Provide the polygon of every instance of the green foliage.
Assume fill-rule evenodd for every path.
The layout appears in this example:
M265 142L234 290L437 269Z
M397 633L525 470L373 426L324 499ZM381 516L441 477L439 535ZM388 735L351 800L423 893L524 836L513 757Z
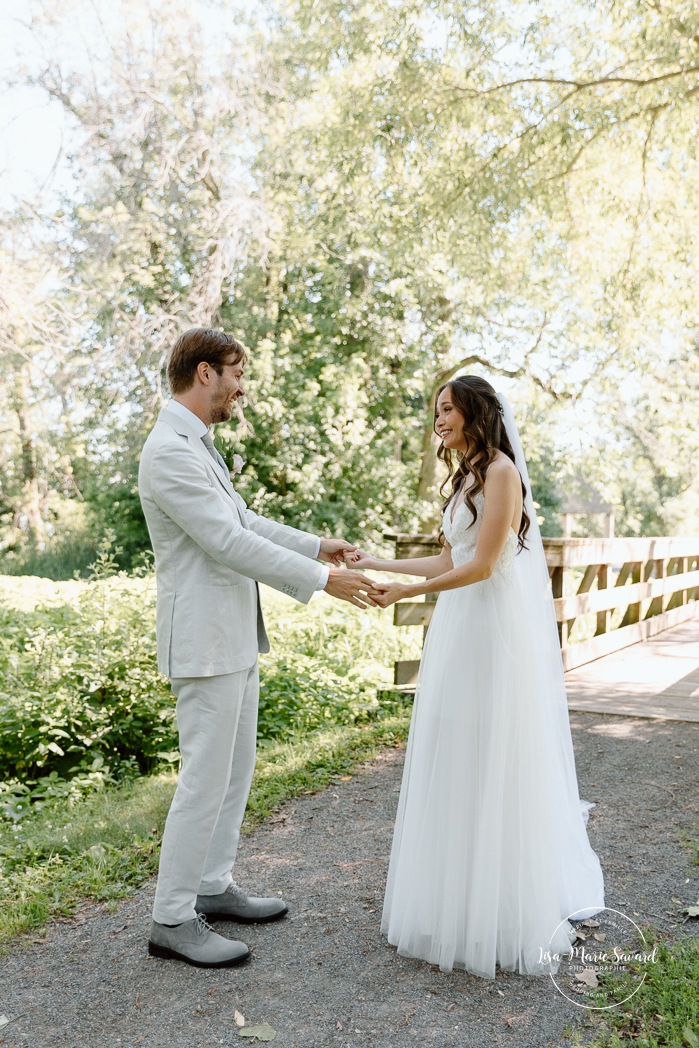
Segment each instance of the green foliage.
M389 268L378 265L361 252L344 262L331 257L317 246L305 245L306 259L298 267L271 260L267 270L253 270L242 277L241 294L221 308L222 321L254 347L249 368L250 409L247 413L254 429L241 450L248 463L239 485L254 509L308 530L344 536L360 542L379 538L383 530L416 528L425 508L416 497L419 477L419 455L428 403L424 380L428 340L423 327L411 323Z
M168 687L156 668L154 624L155 592L151 579L110 574L114 567L106 552L94 570L92 580L78 588L71 599L25 612L0 604L0 738L0 776L5 779L16 777L26 784L53 771L63 777L88 772L100 757L106 773L119 777L131 771L150 771L174 745L173 705Z
M58 580L70 579L76 574L87 574L96 556L100 530L92 506L87 502L83 502L52 493L46 504L46 532L41 548L22 529L13 529L11 536L7 533L0 557L0 574L13 575L32 575Z
M694 937L673 943L664 942L659 944L655 963L639 965L639 972L605 976L610 982L606 987L603 979L598 993L599 1007L625 996L619 989L628 986L629 995L638 985L638 973L646 975L641 986L626 1004L605 1011L599 1021L594 1040L584 1039L584 1044L590 1048L619 1048L632 1043L640 1048L695 1048L699 1041L699 942Z
M260 739L279 741L301 736L333 724L365 724L395 711L395 704L384 694L379 699L378 688L390 682L393 662L408 651L416 652L419 637L408 628L394 628L391 616L371 611L357 614L327 597L317 597L305 608L301 609L280 600L266 601L268 628L277 641L271 656L261 658Z
M15 529L0 553L0 574L33 575L59 580L66 580L77 575L87 577L106 535L110 535L116 567L127 571L137 567L150 552L150 541L138 494L137 481L138 462L135 447L127 457L109 456L102 463L102 469L85 480L83 500L53 492L48 498L45 506L46 530L40 548L22 529Z
M4 579L0 609L0 777L6 781L0 799L7 816L19 819L30 801L41 803L48 798L78 794L107 781L153 770L158 764L176 759L177 739L173 699L167 681L157 671L155 651L155 583L150 574L131 576L116 571L115 554L105 545L88 581L52 586L44 580ZM266 594L268 626L277 651L263 660L259 735L262 740L286 740L335 724L364 724L394 710L377 699L377 688L390 681L393 662L405 648L414 649L417 637L393 627L390 615L377 611L361 613L321 595L305 608L276 595ZM28 593L37 593L37 607L27 609Z
M251 434L240 450L248 463L239 486L256 510L312 530L376 544L385 528L413 531L431 524L435 483L430 401L436 382L463 368L517 384L520 402L542 416L547 440L530 453L546 534L557 531L555 488L580 472L616 505L620 534L697 530L697 429L682 401L698 387L693 311L698 259L692 240L699 212L696 17L683 0L659 4L489 0L474 10L461 0L313 4L308 0L284 0L235 17L225 4L172 5L125 0L114 8L106 35L94 4L78 3L67 13L57 0L28 0L26 63L15 76L63 107L73 131L61 206L48 193L0 213L0 277L2 281L0 423L7 436L0 460L0 565L65 577L85 567L93 537L114 529L128 569L148 544L134 485L139 449L160 403L165 355L183 326L224 325L248 343ZM75 65L72 56L76 19L95 47ZM87 506L85 528L66 522L68 504ZM219 442L230 452L237 436L223 431Z
M139 447L133 447L127 456L112 456L105 465L105 471L96 475L91 482L87 494L93 519L93 533L99 536L111 534L116 563L120 569L129 571L137 567L151 551L150 540L138 493L137 480ZM139 430L133 443L137 443L139 438L145 439L145 435ZM99 546L99 542L95 542L93 556Z
M541 393L533 393L528 404L521 399L512 406L518 418L518 426L527 461L528 470L542 536L559 536L562 531L559 512L562 492L565 486L560 482L565 469L564 457L556 446L555 429L557 417L561 415L560 406L557 412L553 410Z

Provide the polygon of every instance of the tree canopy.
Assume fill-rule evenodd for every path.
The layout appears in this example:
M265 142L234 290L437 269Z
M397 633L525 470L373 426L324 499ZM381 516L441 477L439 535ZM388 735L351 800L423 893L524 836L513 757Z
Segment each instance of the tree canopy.
M134 491L138 450L162 398L164 356L179 331L192 324L223 325L249 345L250 433L235 426L218 437L224 455L242 450L248 464L239 483L254 507L302 527L376 541L385 529L429 528L434 518L436 469L431 413L435 388L460 370L474 370L507 389L520 417L546 527L556 528L556 496L580 473L618 507L619 527L630 534L697 529L697 435L691 403L699 381L693 290L697 280L699 13L686 1L571 2L363 0L282 0L255 13L221 2L62 5L29 2L23 32L33 46L11 75L60 104L70 127L69 188L16 201L0 215L2 479L0 483L0 538L7 566L37 564L43 548L69 538L77 544L64 563L76 567L96 534L109 527L131 559L148 544ZM83 33L89 48L70 47Z

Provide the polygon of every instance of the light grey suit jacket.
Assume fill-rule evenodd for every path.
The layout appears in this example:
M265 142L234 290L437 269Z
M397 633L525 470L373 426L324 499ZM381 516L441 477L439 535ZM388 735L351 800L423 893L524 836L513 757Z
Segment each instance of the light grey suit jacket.
M143 448L139 470L139 492L155 556L157 591L157 645L159 670L171 677L211 676L239 671L254 665L258 652L270 650L262 617L257 582L262 582L306 604L318 585L324 566L312 559L317 549L317 539L293 528L269 520L250 511L214 461L194 429L176 413L163 409Z

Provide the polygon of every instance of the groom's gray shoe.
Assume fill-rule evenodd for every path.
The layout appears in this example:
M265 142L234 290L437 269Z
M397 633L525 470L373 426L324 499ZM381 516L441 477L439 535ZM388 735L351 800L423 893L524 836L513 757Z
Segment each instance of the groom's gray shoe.
M247 960L252 954L245 943L225 938L214 931L207 923L202 915L198 914L196 918L172 927L153 921L148 949L150 955L162 958L172 958L181 960L191 965L203 968L220 968L236 966Z
M249 896L233 881L223 893L210 896L196 896L195 909L209 920L229 920L245 923L264 923L279 920L288 913L288 907L284 901L275 897L260 898Z

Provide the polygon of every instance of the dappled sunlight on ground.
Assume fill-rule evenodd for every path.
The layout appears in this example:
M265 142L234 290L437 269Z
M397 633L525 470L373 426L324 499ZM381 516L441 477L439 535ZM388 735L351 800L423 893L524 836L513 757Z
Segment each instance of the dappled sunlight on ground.
M577 723L574 717L571 717L571 727L580 729L592 734L597 734L619 739L633 739L637 741L649 741L658 733L658 721L650 719L645 720L630 718L608 718L594 724L581 725L582 718L578 718Z

